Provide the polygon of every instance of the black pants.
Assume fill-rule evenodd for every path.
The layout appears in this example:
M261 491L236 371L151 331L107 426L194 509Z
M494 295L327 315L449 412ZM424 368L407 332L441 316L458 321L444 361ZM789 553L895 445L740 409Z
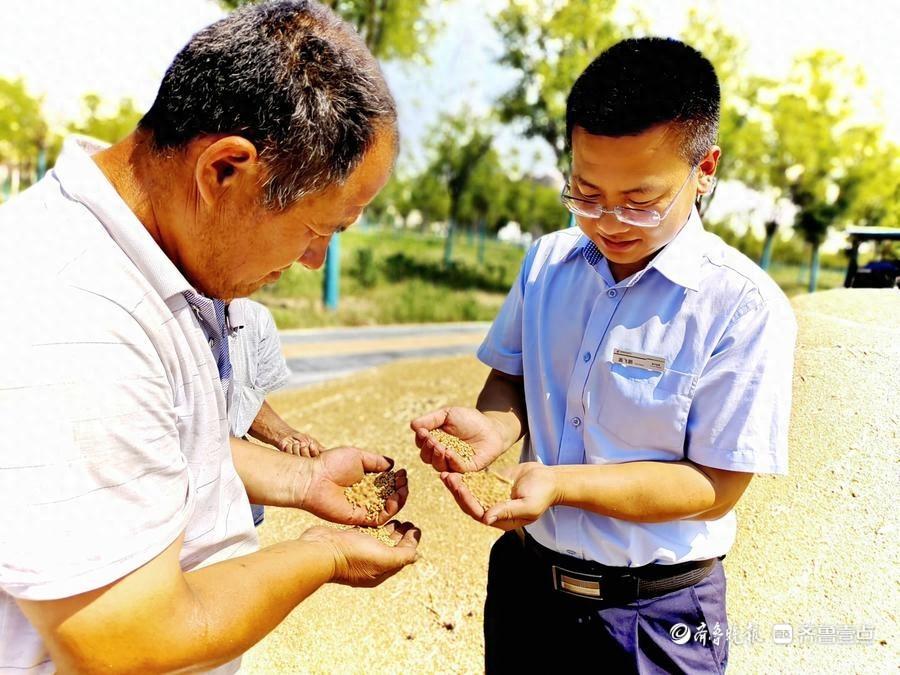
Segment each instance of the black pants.
M718 560L710 575L695 585L656 597L618 605L571 596L554 590L550 569L525 547L516 532L508 532L499 538L491 550L484 623L486 670L488 674L584 668L586 664L597 664L591 671L606 673L724 673L728 656L724 569Z

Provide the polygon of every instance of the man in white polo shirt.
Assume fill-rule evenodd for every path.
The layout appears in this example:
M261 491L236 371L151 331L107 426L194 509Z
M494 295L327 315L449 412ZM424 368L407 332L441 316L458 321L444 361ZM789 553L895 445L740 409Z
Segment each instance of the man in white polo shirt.
M320 4L282 2L245 8L196 34L168 69L155 102L134 133L110 148L77 138L68 139L56 167L45 179L0 210L0 312L7 323L0 350L0 622L0 671L39 673L59 671L160 672L179 670L237 671L240 655L277 625L296 605L325 582L372 586L414 560L419 531L392 520L395 549L359 533L322 528L259 551L248 502L303 508L336 523L361 524L367 514L347 503L342 490L369 472L387 470L392 460L353 448L338 448L312 460L229 439L225 396L230 376L225 303L274 280L295 261L313 269L321 265L331 234L351 224L387 180L396 152L396 109L376 63L353 31ZM401 470L396 491L377 521L386 522L403 506L408 490Z

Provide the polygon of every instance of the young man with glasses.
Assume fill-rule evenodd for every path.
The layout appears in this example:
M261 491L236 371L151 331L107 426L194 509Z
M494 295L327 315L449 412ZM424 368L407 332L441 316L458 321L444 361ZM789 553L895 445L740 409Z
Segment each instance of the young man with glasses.
M579 226L540 238L527 255L518 278L477 355L492 369L474 408L448 407L412 421L423 460L435 467L463 510L475 519L506 531L491 550L485 615L486 665L489 673L550 663L559 668L594 664L611 672L722 672L728 660L723 559L736 537L735 505L755 473L785 473L795 322L785 295L754 263L703 229L694 201L711 190L720 153L718 145L719 87L713 67L699 52L675 40L651 38L622 41L599 56L580 76L569 95L566 121L573 162L561 199ZM485 510L467 489L460 474L485 467L525 435L521 463L511 472L512 498ZM477 454L466 462L430 438L428 431L438 427L471 443Z

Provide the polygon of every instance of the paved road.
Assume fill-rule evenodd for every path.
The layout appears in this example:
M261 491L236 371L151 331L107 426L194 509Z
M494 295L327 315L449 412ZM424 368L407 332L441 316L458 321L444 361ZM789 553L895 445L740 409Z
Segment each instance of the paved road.
M425 358L474 353L489 328L489 323L460 323L297 330L280 332L282 347L292 374L288 388L298 388L318 382L345 376L364 369L381 365L398 359Z

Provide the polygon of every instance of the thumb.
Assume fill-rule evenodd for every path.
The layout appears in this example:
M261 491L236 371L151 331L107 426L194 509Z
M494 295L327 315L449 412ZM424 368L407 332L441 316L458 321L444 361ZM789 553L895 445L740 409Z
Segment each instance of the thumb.
M532 509L531 505L526 498L520 498L499 503L487 510L484 515L484 522L488 525L492 525L499 520L514 520L518 519L529 520L533 519Z

